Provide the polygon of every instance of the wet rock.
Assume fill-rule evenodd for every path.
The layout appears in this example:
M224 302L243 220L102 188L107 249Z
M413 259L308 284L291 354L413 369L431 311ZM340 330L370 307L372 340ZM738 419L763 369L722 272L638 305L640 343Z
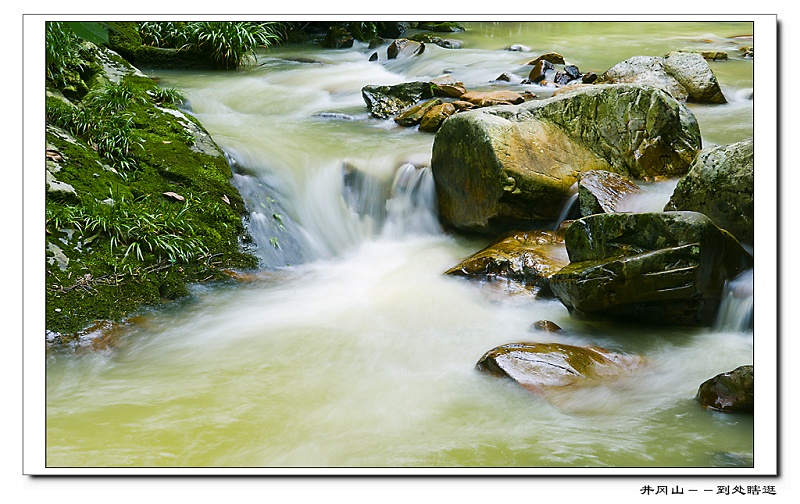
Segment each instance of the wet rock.
M488 107L498 105L506 105L519 104L525 101L524 97L519 93L508 90L499 90L497 91L478 91L466 92L459 97L461 100L469 102L479 107Z
M700 153L688 172L678 183L669 201L665 207L665 211L680 210L688 210L703 213L712 219L714 223L730 232L742 242L752 245L754 241L754 161L753 138L733 144L705 149Z
M457 81L448 77L434 79L432 82L434 85L433 91L435 96L450 98L459 98L466 92L466 88L463 82Z
M519 44L514 44L504 49L504 50L515 52L530 52L531 48L530 47Z
M379 53L375 52L370 56L369 61L372 62L377 61L378 59L378 54Z
M561 54L553 52L549 52L541 55L538 57L528 62L527 64L535 66L543 61L547 61L548 63L561 65L565 64L564 58Z
M729 372L719 374L700 385L696 398L704 408L727 412L739 412L752 413L754 409L754 390L753 365L739 367Z
M580 78L581 74L579 68L574 65L566 65L564 68L564 73L568 76L570 80L574 80Z
M551 295L549 288L549 278L569 262L562 234L551 231L529 231L513 233L465 259L444 274L467 277L471 279L492 281L501 280L509 280L523 285L535 294Z
M566 387L597 385L630 375L643 363L639 356L614 353L602 348L593 346L582 347L557 343L513 343L497 347L484 354L475 366L478 370L499 377L510 378L526 389L536 393L545 394L549 391Z
M745 59L752 59L754 56L754 48L751 46L744 46L739 48L739 50L742 55Z
M447 49L456 49L461 48L462 42L454 39L446 39L426 33L419 33L409 38L415 42L434 44Z
M354 43L354 37L347 29L341 26L333 25L335 26L331 26L321 44L325 48L337 49L346 48L351 48Z
M548 320L540 320L532 323L531 329L538 331L548 332L555 333L560 333L564 332L562 328L553 322Z
M728 61L728 53L723 51L699 51L698 53L705 59L709 61Z
M546 225L556 219L571 195L570 189L582 171L604 170L642 179L661 175L674 176L685 174L700 148L700 135L696 120L688 109L661 90L630 85L589 86L547 99L528 101L516 106L498 106L462 112L449 118L437 132L432 151L432 164L441 219L446 225L467 231L492 232Z
M585 216L600 213L614 213L619 202L624 196L641 191L639 187L628 179L620 175L611 172L599 170L594 170L580 174L578 183L580 215Z
M508 73L503 73L494 79L495 81L504 82L513 82L518 80L510 74Z
M585 84L590 84L595 82L598 78L597 74L596 74L592 72L588 72L588 73L582 75L581 78L581 82Z
M413 126L419 124L426 112L433 107L442 104L442 100L438 98L434 98L434 99L423 102L413 106L403 112L394 119L398 124L405 126Z
M387 59L394 59L412 56L418 52L423 45L418 42L404 38L393 40L393 42L387 47Z
M570 263L550 278L551 289L573 315L581 318L608 319L663 325L710 325L714 323L722 298L725 282L752 266L752 258L732 235L714 225L708 217L695 212L668 212L664 213L621 213L592 215L574 221L565 232L565 241Z
M461 100L458 100L451 102L458 112L459 111L469 110L472 109L477 108L477 106L469 102Z
M439 128L445 119L456 113L456 108L450 103L443 103L437 104L425 110L419 124L419 130L425 132L436 132Z
M459 24L455 22L424 22L419 24L417 28L421 30L425 30L437 32L461 32L465 31L464 27Z
M433 85L429 82L422 82L418 81L389 86L374 86L370 85L362 87L362 95L373 117L385 119L395 116L407 108L424 99L433 98Z
M546 79L549 72L550 73L555 72L555 68L553 64L549 61L545 59L539 59L534 65L528 76L528 81L531 83L540 83Z

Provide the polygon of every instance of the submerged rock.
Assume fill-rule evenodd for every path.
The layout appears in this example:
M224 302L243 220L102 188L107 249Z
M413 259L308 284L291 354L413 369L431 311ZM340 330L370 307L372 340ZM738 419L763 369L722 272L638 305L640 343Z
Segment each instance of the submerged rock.
M625 177L611 172L599 170L593 170L580 174L579 178L578 187L580 215L585 216L600 213L608 213L615 212L618 204L623 197L641 190L638 186Z
M747 412L752 413L754 409L754 390L753 365L739 367L729 372L719 374L700 385L696 398L704 407L715 410L727 412Z
M591 215L574 221L566 231L565 242L571 263L550 278L551 289L574 316L599 319L613 319L663 325L710 325L714 323L722 298L725 282L752 266L752 258L732 235L714 225L708 217L694 212L668 212L664 213L623 213Z
M504 228L526 228L549 223L556 219L571 195L571 188L580 173L592 170L605 170L637 178L683 175L701 147L699 128L695 118L686 107L661 90L631 85L608 85L583 87L549 99L528 101L516 106L498 106L462 112L449 118L437 132L432 151L432 167L435 180L441 219L447 225L468 231L491 232Z
M572 386L596 385L628 375L642 363L641 357L614 353L599 347L581 347L557 343L513 343L497 347L484 354L475 366L479 370L500 377L510 378L526 389L536 393L545 393L553 389Z
M727 230L742 242L752 245L754 241L754 161L753 138L733 144L704 149L692 165L690 170L678 183L669 201L665 207L665 211L686 210L699 212L708 216L719 226Z
M500 279L513 281L523 285L535 294L550 294L549 278L569 262L562 234L551 231L530 231L513 233L467 258L444 273L449 275L462 276L473 279L494 281Z

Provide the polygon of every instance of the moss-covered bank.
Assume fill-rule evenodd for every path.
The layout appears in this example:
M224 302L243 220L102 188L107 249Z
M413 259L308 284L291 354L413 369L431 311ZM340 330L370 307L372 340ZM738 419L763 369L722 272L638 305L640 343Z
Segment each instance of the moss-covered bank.
M46 137L47 190L46 203L46 330L65 342L96 320L120 320L142 308L186 296L189 283L224 280L226 268L249 268L257 266L257 260L243 248L248 241L243 219L246 213L242 198L231 183L232 172L224 155L194 118L177 109L174 93L166 92L112 51L84 42L77 60L48 82Z

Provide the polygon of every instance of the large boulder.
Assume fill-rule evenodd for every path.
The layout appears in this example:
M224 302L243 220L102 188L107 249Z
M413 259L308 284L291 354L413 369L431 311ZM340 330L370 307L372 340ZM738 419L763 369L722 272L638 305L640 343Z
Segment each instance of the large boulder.
M528 231L512 233L462 261L448 270L444 274L467 277L471 279L493 281L500 280L511 281L522 285L536 295L543 294L551 294L548 286L550 277L569 263L562 233L550 231Z
M630 374L643 363L640 356L614 353L599 347L581 347L557 343L513 343L497 347L484 354L475 366L479 370L500 377L510 378L526 389L536 393L545 394L551 390L566 387L598 385Z
M566 231L565 241L570 263L550 278L550 288L574 316L599 319L613 319L663 325L710 325L714 323L721 302L725 282L752 266L752 258L731 234L719 228L706 216L693 212L667 212L663 213L624 213L598 214L575 220Z
M727 230L742 242L752 245L754 241L754 162L753 139L749 139L734 144L704 149L697 158L689 171L678 183L669 201L665 207L666 211L679 210L687 210L699 212L708 216L719 226Z
M726 102L716 78L705 59L700 54L685 52L671 52L666 57L658 56L636 56L619 63L608 70L598 80L603 83L630 83L655 86L667 91L677 100L701 103L721 104Z
M518 105L490 107L459 113L447 119L437 132L432 151L432 167L436 184L440 215L444 224L463 230L494 233L496 227L529 228L554 221L570 198L579 173L591 170L604 170L639 178L649 178L663 175L676 177L685 173L701 147L700 133L696 120L689 110L665 92L656 88L631 85L606 85L581 88L549 99L528 101Z
M754 404L754 384L753 365L739 367L729 372L719 374L700 385L696 398L706 408L727 412L753 412Z
M367 85L362 88L362 96L366 103L372 116L377 118L386 119L397 115L404 110L424 99L433 98L433 85L429 82L416 81L389 86L379 86Z

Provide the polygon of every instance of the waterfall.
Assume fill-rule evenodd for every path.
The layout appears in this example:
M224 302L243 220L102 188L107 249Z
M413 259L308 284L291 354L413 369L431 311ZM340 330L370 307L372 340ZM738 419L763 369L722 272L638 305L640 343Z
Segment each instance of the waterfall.
M561 211L559 216L555 222L553 229L557 230L561 223L566 220L580 217L579 198L578 184L576 183L570 187L570 196Z
M745 332L753 329L753 270L751 269L743 272L733 279L726 281L723 293L723 297L714 329L721 331L728 331Z

